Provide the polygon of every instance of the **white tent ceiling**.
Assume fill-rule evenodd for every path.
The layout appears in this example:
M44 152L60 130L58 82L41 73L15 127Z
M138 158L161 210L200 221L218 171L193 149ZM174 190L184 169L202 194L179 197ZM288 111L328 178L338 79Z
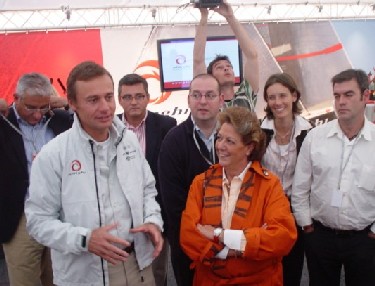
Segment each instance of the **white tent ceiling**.
M200 14L198 9L194 9L189 0L66 0L0 0L0 33L15 31L56 30L87 28L94 28L151 25L181 25L194 24L199 21ZM375 0L370 1L354 0L325 1L295 0L274 0L270 1L264 0L257 1L249 0L228 0L235 12L236 17L243 22L296 21L346 19L375 19ZM223 23L223 18L219 15L212 13L210 17L210 23Z

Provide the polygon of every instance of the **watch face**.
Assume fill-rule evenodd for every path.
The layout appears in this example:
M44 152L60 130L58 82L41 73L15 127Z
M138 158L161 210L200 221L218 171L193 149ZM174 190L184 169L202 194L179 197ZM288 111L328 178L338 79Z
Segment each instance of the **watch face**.
M215 228L214 231L214 236L217 237L221 234L222 230L222 228Z

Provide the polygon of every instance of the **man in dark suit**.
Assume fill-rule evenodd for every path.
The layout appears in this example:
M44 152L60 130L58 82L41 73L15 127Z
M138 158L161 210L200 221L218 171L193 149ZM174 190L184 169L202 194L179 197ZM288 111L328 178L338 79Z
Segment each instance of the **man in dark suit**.
M53 285L51 265L49 251L29 236L26 230L26 220L24 214L24 202L28 195L29 177L30 170L33 160L44 145L54 137L71 127L71 117L68 112L61 110L50 111L50 99L53 93L52 85L47 77L37 72L24 75L19 79L14 96L15 101L8 110L8 116L0 115L0 237L0 241L3 245L11 285L28 285L32 286L39 285Z
M158 177L157 162L160 148L163 140L168 131L176 125L176 120L171 117L158 114L147 110L147 104L149 103L150 97L148 90L148 83L144 78L136 74L127 74L119 81L118 94L119 103L124 108L124 113L118 116L122 119L126 126L136 134L146 158L155 177L158 194L156 198L161 207L165 227L166 225L166 218L160 195ZM163 250L153 263L153 272L155 277L156 285L161 286L166 285L167 266L168 256L168 250L169 246L165 238Z

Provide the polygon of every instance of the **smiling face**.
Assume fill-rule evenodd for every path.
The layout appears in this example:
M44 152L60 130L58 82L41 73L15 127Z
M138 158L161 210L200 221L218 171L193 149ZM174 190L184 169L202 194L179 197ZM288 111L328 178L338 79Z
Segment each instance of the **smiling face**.
M293 103L297 101L297 96L295 92L291 93L289 89L283 85L279 83L274 83L267 88L266 93L266 101L275 119L279 119L293 116Z
M364 110L366 102L368 99L368 93L366 92L362 94L357 82L354 78L353 80L346 81L339 83L335 83L333 87L334 100L335 104L335 108L339 122L351 122L362 121L364 116Z
M235 129L232 124L224 123L221 127L218 132L216 143L216 151L219 159L219 163L223 166L227 173L238 175L241 173L248 163L248 157L251 153L253 149L253 144L245 145L243 142L241 136Z
M112 124L114 114L116 106L114 98L114 89L112 79L107 75L102 75L87 81L77 81L75 85L76 93L76 99L68 101L72 109L72 110L76 112L79 118L82 128L94 139L99 142L104 141L108 138L109 130Z

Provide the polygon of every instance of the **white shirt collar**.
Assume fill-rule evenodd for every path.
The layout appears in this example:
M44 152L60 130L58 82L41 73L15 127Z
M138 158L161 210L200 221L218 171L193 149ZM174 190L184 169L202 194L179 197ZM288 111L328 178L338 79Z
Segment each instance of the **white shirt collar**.
M370 125L372 124L365 116L364 121L364 125L361 131L360 132L360 136L364 138L365 140L370 141L374 140L371 135ZM339 124L338 119L335 119L335 123L332 126L331 130L327 133L327 137L331 137L335 135L337 135L341 137L343 136L343 132Z
M252 161L250 161L239 175L233 177L233 179L235 178L239 178L242 182L244 178L244 175L245 177L247 171L251 165L252 163ZM228 181L228 179L227 179L224 167L223 168L223 179L224 181Z

